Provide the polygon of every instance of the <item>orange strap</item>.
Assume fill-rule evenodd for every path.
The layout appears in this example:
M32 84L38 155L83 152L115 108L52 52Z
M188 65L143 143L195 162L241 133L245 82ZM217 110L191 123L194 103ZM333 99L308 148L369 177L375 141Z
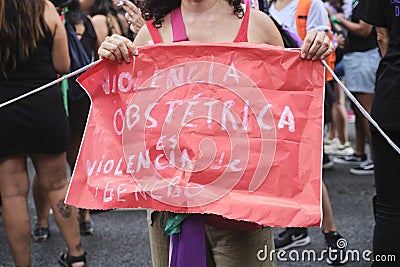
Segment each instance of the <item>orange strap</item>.
M299 0L296 12L296 25L299 37L303 40L305 39L307 32L307 20L309 11L311 6L312 0ZM335 52L332 52L326 59L327 64L331 67L332 71L334 69L335 61L336 57ZM326 69L325 74L325 81L329 81L334 79L333 78L332 76ZM332 33L329 33L328 37L329 35L330 40L334 40L333 39ZM329 20L328 16L326 20Z
M325 59L329 67L333 70L334 70L336 59L336 54L334 50L329 56ZM327 70L325 70L325 81L330 81L334 79L330 72ZM333 36L332 32L329 32L328 36L331 41L333 40ZM331 23L329 19L329 26L331 30L332 28Z
M303 41L306 36L307 32L307 20L309 11L311 6L312 0L299 0L296 12L296 25L299 36Z

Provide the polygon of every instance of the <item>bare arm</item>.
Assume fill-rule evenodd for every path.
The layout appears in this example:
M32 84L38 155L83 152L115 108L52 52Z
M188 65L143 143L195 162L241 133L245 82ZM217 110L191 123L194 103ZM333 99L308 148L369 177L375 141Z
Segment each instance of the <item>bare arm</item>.
M283 41L279 32L275 25L268 15L264 13L257 10L251 9L249 26L248 35L248 40L251 42L260 42L272 45L279 46L283 47Z
M351 21L345 18L343 14L337 14L336 17L339 20L340 24L350 32L361 37L368 37L371 33L373 26L361 20L357 23Z
M52 59L53 66L56 71L61 74L69 72L70 64L70 60L68 48L68 44L66 32L65 28L54 5L50 1L46 1L45 11L44 15L45 21L49 28L53 36Z
M390 39L389 34L388 28L378 27L376 27L377 36L377 40L382 57L385 55L386 55L389 44Z
M107 17L103 15L96 15L92 17L92 21L93 27L95 30L95 31L97 38L97 48L99 48L101 44L106 38L108 34L108 28L107 21Z

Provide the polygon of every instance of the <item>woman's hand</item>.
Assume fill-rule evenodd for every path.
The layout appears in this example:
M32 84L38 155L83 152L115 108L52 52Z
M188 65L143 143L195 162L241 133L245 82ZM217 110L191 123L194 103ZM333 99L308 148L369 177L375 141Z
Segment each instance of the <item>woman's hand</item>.
M307 34L303 42L301 49L301 57L305 59L313 60L324 59L330 54L334 51L334 46L325 32L312 30L307 33Z
M141 11L136 5L129 1L124 0L123 3L122 8L126 11L125 16L126 19L129 25L130 30L135 33L139 33L138 32L145 23L145 20L143 19Z
M336 14L333 16L337 18L335 19L337 19L339 23L343 23L341 22L346 19L346 18L343 13L340 13Z
M112 36L106 38L104 42L103 42L98 50L98 54L100 59L105 58L111 60L117 60L120 64L124 60L129 63L130 61L130 56L133 55L137 56L138 52L136 48L130 40L122 36L117 34L113 34Z

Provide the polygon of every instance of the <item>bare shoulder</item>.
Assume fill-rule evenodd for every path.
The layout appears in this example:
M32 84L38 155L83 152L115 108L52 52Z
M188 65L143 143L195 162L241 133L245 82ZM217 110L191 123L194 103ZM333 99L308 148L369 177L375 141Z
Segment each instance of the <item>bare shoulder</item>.
M268 15L260 11L255 9L251 9L249 24L249 42L260 42L269 44L274 45L283 46L283 42L279 32L275 25L271 19Z
M97 14L99 15L95 15L91 18L92 24L96 25L101 26L107 25L107 17L105 15Z
M146 24L139 30L139 31L133 42L135 47L144 46L151 44L152 44L152 38L150 33Z
M57 24L61 21L58 13L55 7L52 2L51 2L47 0L45 2L44 19L51 32L54 34Z
M156 28L162 40L162 43L173 43L172 30L170 16L169 14L164 17L164 18L162 22L162 26L160 28ZM140 30L137 35L134 41L134 45L137 46L143 46L151 44L153 44L153 40L147 25L146 23Z

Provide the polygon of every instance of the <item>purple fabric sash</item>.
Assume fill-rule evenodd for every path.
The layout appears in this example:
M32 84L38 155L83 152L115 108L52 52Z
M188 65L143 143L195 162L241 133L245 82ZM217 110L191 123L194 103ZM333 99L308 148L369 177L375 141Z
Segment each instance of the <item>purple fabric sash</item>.
M184 220L181 224L181 232L170 236L170 267L185 267L189 266L194 267L206 267L206 239L204 217L200 215L191 215Z

